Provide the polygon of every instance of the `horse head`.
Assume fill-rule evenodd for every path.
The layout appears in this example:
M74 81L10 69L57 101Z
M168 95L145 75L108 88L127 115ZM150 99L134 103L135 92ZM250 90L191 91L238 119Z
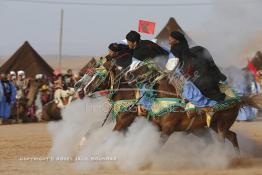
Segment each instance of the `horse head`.
M116 66L109 61L108 61L103 64L103 65L96 69L96 71L93 75L90 80L84 87L80 95L84 96L85 95L91 96L94 92L99 91L107 90L108 89L113 88L114 84L114 81L116 73Z

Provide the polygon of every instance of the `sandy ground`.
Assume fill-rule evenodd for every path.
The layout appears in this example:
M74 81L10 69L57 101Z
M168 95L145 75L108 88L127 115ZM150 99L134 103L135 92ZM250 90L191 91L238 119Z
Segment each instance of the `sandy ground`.
M19 174L31 175L40 174L48 175L53 174L57 175L61 174L113 174L141 174L145 175L149 174L162 175L168 174L187 175L201 175L213 174L234 175L243 175L262 174L262 121L261 119L254 122L236 122L233 127L233 131L240 131L246 133L248 140L257 145L252 152L254 152L248 156L243 156L232 161L231 165L227 168L222 170L220 169L208 169L204 167L201 169L194 169L187 170L181 169L174 171L154 171L146 169L146 170L134 172L121 172L117 170L100 170L81 173L74 170L72 162L64 161L54 161L36 160L32 161L28 160L20 160L24 158L40 157L44 158L46 157L51 146L51 138L47 130L47 123L27 124L0 125L0 175L10 174L14 175ZM240 147L242 146L242 149L245 149L240 142Z

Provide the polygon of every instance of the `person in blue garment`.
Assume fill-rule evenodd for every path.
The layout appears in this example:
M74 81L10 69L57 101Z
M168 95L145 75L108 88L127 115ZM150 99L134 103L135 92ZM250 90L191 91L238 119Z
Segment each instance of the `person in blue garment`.
M13 104L14 106L16 99L16 89L14 84L10 81L8 79L6 74L1 74L0 87L0 118L2 118L2 122L4 123L8 121L8 117L9 119L11 112L11 108Z
M240 76L241 80L240 82L233 82L233 85L239 94L243 95L248 94L255 94L259 93L259 87L256 81L255 80L254 75L250 72L243 72L243 76L241 78ZM236 120L239 121L251 121L255 119L257 115L258 110L249 106L244 106L239 112L238 116ZM240 75L242 74L240 73L239 73Z

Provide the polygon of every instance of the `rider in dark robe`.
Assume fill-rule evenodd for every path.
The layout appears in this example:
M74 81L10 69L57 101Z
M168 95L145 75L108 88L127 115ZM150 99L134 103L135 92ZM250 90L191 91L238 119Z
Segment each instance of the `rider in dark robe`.
M171 44L171 51L173 55L179 59L178 65L182 74L186 77L188 77L201 92L205 96L209 98L218 102L225 100L225 94L220 92L219 85L219 81L225 81L226 77L221 73L211 57L206 58L203 53L200 57L201 53L195 51L191 51L189 47L186 39L182 33L175 31L170 34L169 41L170 46Z
M133 53L133 57L141 61L143 61L146 59L154 58L157 56L169 55L167 54L169 53L157 44L149 40L141 40L140 38L140 34L135 31L130 31L126 36L129 48L134 50Z
M226 80L227 78L219 69L215 63L212 56L211 55L207 49L201 46L197 46L190 48L190 52L194 54L194 56L200 59L203 58L207 60L210 68L210 72L215 80L218 82L222 81L222 82Z
M132 56L133 50L129 49L130 48L126 45L125 44L111 43L108 48L109 50L109 52L107 56L106 57L107 60L112 61L112 60L115 61L116 66L121 67L119 68L124 69L129 66L132 62Z

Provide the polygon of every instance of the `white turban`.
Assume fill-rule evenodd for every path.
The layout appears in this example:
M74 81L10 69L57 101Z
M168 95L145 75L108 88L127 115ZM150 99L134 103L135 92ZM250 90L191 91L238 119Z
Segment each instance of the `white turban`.
M35 79L42 79L43 78L43 74L36 74Z

